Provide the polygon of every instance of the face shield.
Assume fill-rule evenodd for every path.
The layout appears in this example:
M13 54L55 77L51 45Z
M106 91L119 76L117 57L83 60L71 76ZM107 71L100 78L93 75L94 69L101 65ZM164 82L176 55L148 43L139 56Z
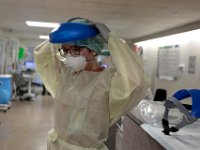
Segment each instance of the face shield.
M164 115L162 121L162 125L164 129L163 133L164 132L167 136L171 132L176 132L181 128L194 122L199 118L200 118L200 100L199 102L200 94L200 90L196 89L191 89L189 90L184 89L177 91L172 97L166 100L164 106L165 106L165 110ZM174 108L178 108L183 115L182 119L177 125L170 127L169 128L168 115L170 110ZM188 98L191 97L192 101L192 107L191 111L187 110L184 106L180 101L181 101L186 98Z
M96 53L100 53L100 50L104 47L104 43L102 39L100 37L100 33L96 26L95 26L93 22L87 19L81 18L73 18L64 23L62 23L50 33L49 38L50 43L56 44L55 43L74 45L79 46L84 46L96 52Z
M99 33L99 32L95 26L87 22L69 22L69 21L65 23L61 23L60 26L55 29L51 32L49 36L50 42L53 45L60 44L61 46L56 50L59 52L58 57L63 63L67 65L67 67L71 67L75 72L78 71L83 70L86 64L86 60L87 59L82 56L80 56L80 52L81 48L85 47L92 51L93 51L97 54L99 54L104 46L103 42L102 42L97 38L96 37Z
M97 36L99 33L99 32L95 26L86 23L78 22L64 22L66 23L62 23L50 33L49 37L50 43L64 43L74 41L81 40Z

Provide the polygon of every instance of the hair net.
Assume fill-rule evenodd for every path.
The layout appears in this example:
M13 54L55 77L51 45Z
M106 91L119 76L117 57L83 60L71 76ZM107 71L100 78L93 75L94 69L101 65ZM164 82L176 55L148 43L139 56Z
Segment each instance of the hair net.
M72 41L64 44L66 44L80 46L84 46L88 48L93 51L94 51L98 54L100 54L102 49L103 49L104 45L103 41L101 41L96 37L93 37L89 38L80 40ZM75 17L76 18L72 18L67 21L70 22L77 22L87 24L92 24L92 21L85 18Z
M80 46L84 46L88 48L93 51L94 51L98 54L100 54L102 49L103 49L104 45L103 42L100 41L96 38L89 38L87 39L74 41L66 43L65 44Z

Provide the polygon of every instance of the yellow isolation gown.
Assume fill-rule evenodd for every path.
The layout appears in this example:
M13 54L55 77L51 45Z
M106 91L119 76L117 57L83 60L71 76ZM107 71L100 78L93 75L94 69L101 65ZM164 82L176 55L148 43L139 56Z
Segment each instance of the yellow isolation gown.
M58 46L51 44L47 41L42 44L35 49L34 54L36 64L36 68L44 84L47 89L55 99L54 122L53 128L48 135L48 150L107 150L107 147L103 144L107 139L109 127L112 125L123 115L132 108L137 105L144 96L149 84L143 70L143 65L141 60L129 47L125 42L118 37L115 33L111 32L109 35L108 46L114 66L100 72L82 71L76 74L71 71L71 69L61 64L55 52L57 51Z

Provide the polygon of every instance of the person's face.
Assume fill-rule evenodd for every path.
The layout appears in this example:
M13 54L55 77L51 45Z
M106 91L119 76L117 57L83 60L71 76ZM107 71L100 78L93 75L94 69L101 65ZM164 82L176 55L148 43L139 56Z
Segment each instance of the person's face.
M86 58L86 61L90 61L95 59L95 54L96 56L95 52L94 52L86 47L82 47L81 49L80 47L80 55Z
M92 51L86 47L75 46L71 45L62 45L62 47L63 48L59 49L60 54L64 57L65 57L69 54L70 54L75 57L80 56L82 56L86 58L86 61L89 61L94 59L96 54Z
M79 53L79 48L75 47L77 46L71 45L62 45L61 49L59 49L59 51L61 55L61 56L66 57L67 57L68 54L71 54L73 56L79 56L80 52Z

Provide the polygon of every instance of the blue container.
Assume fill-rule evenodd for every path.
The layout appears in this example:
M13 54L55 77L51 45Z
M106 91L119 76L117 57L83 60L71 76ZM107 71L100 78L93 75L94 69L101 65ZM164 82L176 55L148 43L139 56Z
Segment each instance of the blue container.
M8 104L9 102L10 101L11 101L12 92L12 88L11 79L12 79L11 75L0 75L0 104Z

